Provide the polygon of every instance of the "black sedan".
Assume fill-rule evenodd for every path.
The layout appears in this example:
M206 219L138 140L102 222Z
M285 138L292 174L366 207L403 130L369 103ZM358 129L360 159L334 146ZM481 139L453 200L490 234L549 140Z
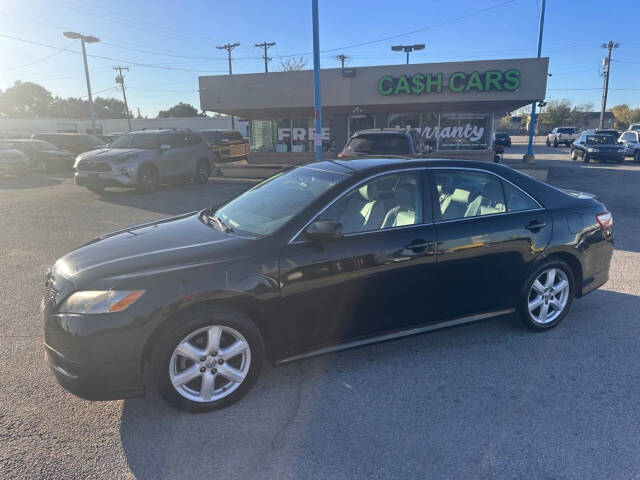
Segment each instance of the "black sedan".
M494 145L499 146L507 147L511 147L512 142L511 138L508 134L504 133L495 133L494 136Z
M250 389L265 361L279 363L516 312L533 331L553 328L566 316L573 301L607 282L613 249L612 216L592 194L559 190L502 165L471 161L368 158L319 162L286 170L222 205L117 231L94 240L58 260L47 272L43 309L47 361L61 385L87 399L119 399L143 394L143 373L151 376L164 398L175 407L189 411L206 411L231 404Z
M625 152L624 147L617 142L617 138L611 135L605 134L592 134L582 133L572 145L570 156L574 161L580 158L586 163L593 159L601 163L608 161L613 161L617 163L622 163L625 158Z

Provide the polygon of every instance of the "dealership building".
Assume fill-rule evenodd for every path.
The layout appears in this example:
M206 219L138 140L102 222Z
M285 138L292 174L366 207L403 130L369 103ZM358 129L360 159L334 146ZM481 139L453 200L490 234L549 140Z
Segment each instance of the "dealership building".
M455 158L489 159L492 139L498 120L507 112L545 98L548 66L548 57L478 61L435 63L328 69L321 70L322 102L322 146L328 157L340 152L350 135L359 130L371 128L418 128L424 139L432 148L432 156ZM198 77L202 110L228 114L248 119L251 150L254 157L273 156L302 161L313 158L314 119L313 70Z

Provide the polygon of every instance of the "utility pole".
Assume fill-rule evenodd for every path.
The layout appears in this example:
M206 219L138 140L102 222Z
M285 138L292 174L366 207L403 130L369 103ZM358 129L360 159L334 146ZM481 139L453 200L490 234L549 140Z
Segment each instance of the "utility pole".
M610 71L612 50L617 48L621 45L617 42L609 41L608 43L600 45L603 49L608 49L608 53L607 58L603 59L603 63L605 68L604 75L604 85L603 90L601 110L599 124L599 128L602 129L604 128L604 116L606 108Z
M351 58L351 57L348 56L343 54L338 54L340 55L336 55L336 59L341 62L341 68L344 69L345 65L345 61Z
M85 43L96 43L100 41L97 37L87 35L83 35L77 32L66 31L62 33L66 38L75 39L80 39L81 43L87 87L90 113L92 124L92 134L96 135L96 127L94 109L93 101L90 82L88 66Z
M272 60L269 56L268 58L267 50L272 46L276 45L276 42L265 42L261 43L255 44L255 47L262 48L264 49L264 59L265 73L268 73L268 62Z
M523 157L524 162L534 164L533 145L533 137L535 132L536 112L536 101L534 101L531 106L531 110L529 130L529 136L527 153ZM539 21L538 43L537 52L537 58L541 57L545 10L546 4L546 0L542 0Z
M130 112L128 106L124 81L124 77L122 74L123 70L129 71L128 67L114 66L113 69L119 72L117 76L116 75L115 81L121 85L122 89L125 107L126 114L128 122L128 131L131 131L132 129Z
M240 45L239 41L232 44L229 43L215 47L220 50L226 50L228 55L228 65L229 75L232 75L232 66L231 51ZM235 118L233 114L231 117L232 125L232 129L235 129Z

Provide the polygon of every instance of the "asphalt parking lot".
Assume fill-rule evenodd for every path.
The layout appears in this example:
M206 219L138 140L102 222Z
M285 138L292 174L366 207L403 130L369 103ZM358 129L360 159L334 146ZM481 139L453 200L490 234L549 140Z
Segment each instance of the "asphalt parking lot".
M549 169L549 184L596 193L613 213L616 249L607 285L573 304L572 312L556 330L531 334L510 316L266 369L254 389L235 406L211 414L191 415L171 410L150 387L146 397L124 401L91 403L62 391L45 365L39 309L45 269L64 253L100 234L129 225L201 208L221 201L250 186L247 182L213 181L208 184L167 186L150 195L115 189L99 196L73 185L70 176L34 174L25 179L0 178L0 436L0 478L213 478L474 478L623 479L640 477L640 165L627 160L623 165L570 163L567 149L537 148L538 165ZM522 157L523 147L515 146L505 153L508 163Z

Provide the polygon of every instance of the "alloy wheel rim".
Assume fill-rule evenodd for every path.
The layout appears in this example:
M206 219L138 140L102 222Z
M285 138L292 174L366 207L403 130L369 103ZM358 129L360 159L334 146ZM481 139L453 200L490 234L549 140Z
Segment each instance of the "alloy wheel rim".
M541 272L532 284L529 293L527 301L529 314L534 322L542 325L550 323L557 319L565 309L569 298L569 281L565 272L558 268L552 267Z
M169 373L171 382L176 391L183 397L192 401L202 403L216 401L228 396L240 386L248 374L251 362L251 353L249 344L241 333L231 327L214 325L198 329L188 335L180 341L174 350L169 363Z
M200 179L203 180L208 179L209 175L209 172L208 172L206 167L202 165L201 165L198 170L198 174Z

